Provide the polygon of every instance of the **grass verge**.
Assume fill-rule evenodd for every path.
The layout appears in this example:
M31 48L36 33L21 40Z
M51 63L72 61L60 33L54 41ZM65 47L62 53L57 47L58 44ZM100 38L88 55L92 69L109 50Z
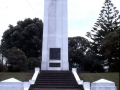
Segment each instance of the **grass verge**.
M89 82L93 82L103 78L104 79L105 79L115 82L115 84L117 88L117 90L119 90L119 73L82 73L78 75L82 77L84 81Z
M12 77L21 81L29 81L29 79L31 79L33 75L33 73L20 73L22 72L18 73L14 73L10 72L12 73L0 73L0 81L7 79L12 78Z
M119 90L119 73L79 73L79 76L83 78L84 81L89 82L93 82L102 78L105 79L115 82L116 87L117 85L117 90ZM33 75L33 73L23 73L19 72L21 73L0 73L0 81L7 79L12 78L12 77L17 79L21 81L29 81L29 79L31 79Z

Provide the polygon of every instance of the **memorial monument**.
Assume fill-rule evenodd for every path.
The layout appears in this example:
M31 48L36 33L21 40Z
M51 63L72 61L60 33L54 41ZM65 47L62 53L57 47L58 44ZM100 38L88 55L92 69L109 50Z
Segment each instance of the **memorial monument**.
M67 26L68 28L67 23L67 0L44 0L44 21L43 36L42 53L42 59L41 66L41 70L69 70L68 55L68 31Z

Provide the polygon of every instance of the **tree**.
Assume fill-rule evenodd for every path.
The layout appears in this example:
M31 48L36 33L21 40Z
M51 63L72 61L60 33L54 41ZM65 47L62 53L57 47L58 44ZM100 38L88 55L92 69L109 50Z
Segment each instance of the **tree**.
M2 61L0 59L0 73L2 70L2 65L3 67L2 62Z
M1 46L0 44L0 55L2 53Z
M111 71L113 71L117 72L115 71L119 72L119 64L120 54L119 50L120 46L119 48L120 42L120 26L118 29L113 31L114 32L111 32L107 35L105 37L102 41L101 43L101 47L100 52L101 52L106 56L104 57L109 58L108 64L110 68Z
M16 26L10 25L9 24L9 29L5 31L2 37L2 43L1 41L3 55L6 57L6 51L7 49L11 49L12 47L16 47L23 51L27 57L27 58L32 57L33 57L37 58L41 56L42 48L42 42L43 28L43 24L42 20L37 19L39 18L34 18L33 20L29 18L28 18L23 21L18 21Z
M95 24L93 28L94 29L90 31L92 32L87 32L87 37L91 39L92 39L91 46L91 50L93 50L93 53L97 55L98 60L101 61L101 64L104 64L104 60L106 60L106 59L102 53L100 51L101 43L105 36L111 32L112 32L120 26L120 18L119 11L115 9L117 8L115 7L114 7L110 0L105 0L104 6L102 7L103 9L101 11L99 18L98 18L96 23Z
M2 72L4 68L3 60L2 49L0 44L0 68Z
M40 60L42 59L38 58L31 57L27 59L27 65L29 70L32 70L36 68L34 67L40 67L41 63Z
M68 40L68 47L69 45L68 49L69 53L69 58L70 68L75 67L80 68L82 71L84 67L83 68L83 63L85 60L85 53L87 49L90 45L89 46L89 41L86 39L82 37L69 37Z
M13 48L7 50L6 53L7 63L8 67L8 71L17 71L26 70L27 68L27 63L26 65L27 61L26 63L27 59L23 51L15 47L11 47Z
M68 47L69 55L69 61L70 69L74 67L78 68L79 70L93 72L102 72L104 71L103 67L100 63L100 62L97 61L96 55L93 54L90 48L90 42L86 39L82 37L78 36L80 37L69 37L68 39L68 43L69 49ZM98 66L100 67L95 67Z
M2 62L1 51L1 44L0 46L0 73L2 70Z

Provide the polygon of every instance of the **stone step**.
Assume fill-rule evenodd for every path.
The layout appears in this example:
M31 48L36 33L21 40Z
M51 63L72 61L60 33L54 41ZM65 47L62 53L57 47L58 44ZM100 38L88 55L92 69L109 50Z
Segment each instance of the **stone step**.
M74 87L73 85L69 86L64 86L60 85L56 86L58 85L54 86L56 85L46 85L48 86L44 85L33 85L30 87L35 88L79 88L76 84Z
M41 81L36 81L36 83L42 83L40 82L45 83L52 83L50 82L55 83L57 82L53 80L54 81L47 80L49 81L45 80L39 80ZM62 80L63 81L58 80L57 83L76 83L76 81L70 80L72 81L68 80L69 81L65 80L64 81Z
M48 85L52 85L50 84L54 85L58 85L56 84L61 85L76 85L78 84L71 82L73 83L69 82L37 82L36 85L43 85L41 84Z
M34 85L31 85L29 90L51 90L49 89L54 90L68 90L66 89L71 90L83 90L83 86L82 85L78 85L71 71L41 71L39 75L38 73L38 76Z
M48 76L44 77L38 76L37 80L38 79L73 79L72 75L71 77L66 77L60 76L56 77L58 76L50 77Z
M61 89L57 88L35 88L33 89L28 89L31 90L83 90L81 89L67 89L61 88L63 89L59 88Z
M54 78L49 78L45 77L47 78L37 78L38 81L47 80L45 81L49 80L53 81L58 80L58 81L60 80L67 81L65 80L70 81L75 80L72 78L60 78L52 77Z

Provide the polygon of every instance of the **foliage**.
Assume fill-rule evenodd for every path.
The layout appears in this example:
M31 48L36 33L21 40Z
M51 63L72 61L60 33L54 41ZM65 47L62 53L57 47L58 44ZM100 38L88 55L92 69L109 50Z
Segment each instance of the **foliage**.
M2 61L0 59L0 73L2 70Z
M28 18L23 21L18 21L16 26L10 25L9 26L9 27L3 34L1 42L1 47L2 47L1 49L3 56L7 58L8 59L8 63L11 64L8 68L8 70L12 71L16 71L23 70L19 65L18 63L22 64L21 63L25 62L26 65L26 59L30 58L31 57L36 58L40 58L42 53L42 42L43 28L43 24L42 20L40 20L37 18L32 19ZM14 54L14 51L19 53L18 54L17 56L15 52ZM11 51L9 50L14 49L16 50ZM13 55L9 55L8 51L9 52L11 52L9 53ZM26 66L24 69L25 69L28 67ZM17 50L22 50L20 51ZM19 52L24 52L22 53ZM18 56L20 55L21 57ZM13 62L12 60L13 57ZM32 60L31 63L33 62ZM36 62L35 60L34 62ZM16 48L13 48L14 47ZM16 63L18 64L15 64ZM16 70L13 70L14 69Z
M0 46L0 72L2 72L4 68L3 61L2 60L2 56L1 45Z
M42 60L37 58L31 57L27 59L27 65L29 70L32 70L36 68L34 67L40 67L41 63L39 62Z
M70 69L74 67L75 67L81 70L86 71L97 72L101 72L97 69L99 68L94 68L98 62L94 60L96 60L95 58L95 54L94 56L90 49L90 44L88 40L82 37L69 37L68 39L68 43L69 49L68 47L69 51L69 61ZM104 71L102 67L104 67L100 65L103 71Z
M120 42L120 28L117 28L119 29L112 31L114 32L111 32L107 35L105 37L102 41L101 44L101 49L100 49L103 54L108 58L109 58L109 61L108 62L110 66L110 70L114 71L117 72L115 71L119 72L119 62L120 56L119 58L120 54L119 50L120 46L119 48Z
M86 60L84 64L84 69L85 71L96 72L104 72L105 71L102 64L101 65L101 61L98 60L97 55L93 53L91 49L89 48L87 52L86 53L86 57L85 55L86 59Z
M15 47L12 48L7 50L6 53L7 63L8 67L8 71L17 71L26 70L27 68L26 63L27 59L23 51Z
M2 53L1 48L1 44L0 47L0 55Z
M16 47L23 51L27 57L27 58L32 57L36 57L37 59L40 55L41 56L42 41L43 29L43 25L42 20L37 19L39 18L34 18L33 20L29 18L28 18L23 21L18 21L16 26L10 25L9 24L9 29L5 31L2 37L2 42L1 42L3 54L6 58L6 51L7 49L11 49L12 47Z
M100 14L98 15L100 15L95 24L92 30L90 31L92 32L87 32L87 37L91 39L92 39L91 46L91 50L92 50L94 54L96 54L99 61L101 61L101 64L104 64L105 61L103 61L107 59L105 58L103 53L100 52L101 43L105 36L111 32L112 32L120 26L120 18L119 11L115 9L117 8L115 7L114 7L110 0L105 0L104 6L102 8L104 9L102 9ZM107 58L108 60L110 59L108 58ZM110 69L109 71L111 71Z
M69 62L71 67L69 68L76 67L82 69L83 69L83 61L85 61L85 55L84 54L87 49L88 46L89 48L89 44L88 40L82 37L70 37L68 40L68 44L69 48L68 46L69 54Z

